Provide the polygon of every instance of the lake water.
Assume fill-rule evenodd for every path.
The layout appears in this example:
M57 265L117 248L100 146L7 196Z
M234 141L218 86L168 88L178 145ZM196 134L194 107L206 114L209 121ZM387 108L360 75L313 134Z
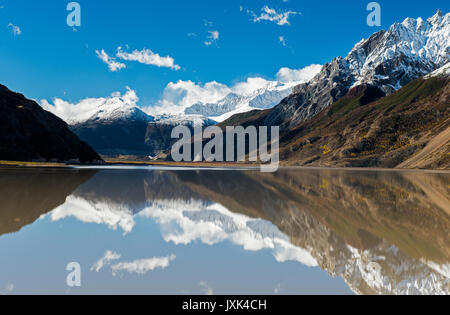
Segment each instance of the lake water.
M450 173L284 169L272 174L264 174L254 170L142 168L89 169L0 169L0 294L307 294L450 294ZM65 266L74 261L81 267L81 287L69 287L65 281L69 273Z

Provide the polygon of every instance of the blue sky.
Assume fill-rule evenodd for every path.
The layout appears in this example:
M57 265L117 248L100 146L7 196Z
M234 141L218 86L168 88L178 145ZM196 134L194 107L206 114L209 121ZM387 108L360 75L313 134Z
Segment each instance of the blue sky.
M215 80L229 86L250 76L256 76L273 79L281 66L296 69L312 64L324 64L339 55L345 55L361 38L369 36L381 28L368 26L366 22L368 1L356 0L343 1L319 0L315 1L285 0L246 1L242 0L215 1L211 0L182 1L178 0L153 1L131 0L124 1L114 0L80 0L82 19L82 25L75 31L66 24L68 0L31 1L27 0L0 0L0 83L37 100L59 98L74 102L87 97L98 97L107 96L116 91L124 92L126 85L136 91L140 98L140 105L150 105L157 102L168 83L180 80L191 80L200 84ZM448 13L450 5L446 0L408 1L378 1L382 8L382 28L387 28L393 23L408 17L429 17L439 9ZM120 45L128 52L135 50L149 49L163 57L170 56L181 69L177 71L170 68L125 61L126 68L112 73L96 54L96 50L103 50L113 57ZM266 5L280 13L289 11L302 13L289 15L289 24L281 25L268 21L255 22L250 10L260 17L261 9ZM217 31L220 37L215 41L208 39L209 31ZM20 28L21 35L14 35L10 23ZM280 36L286 40L285 45L280 41ZM204 45L207 40L211 45Z

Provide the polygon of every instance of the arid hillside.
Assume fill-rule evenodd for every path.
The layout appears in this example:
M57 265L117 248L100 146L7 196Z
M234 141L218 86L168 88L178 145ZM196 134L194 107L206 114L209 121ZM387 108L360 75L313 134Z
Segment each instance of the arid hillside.
M417 79L393 94L383 97L383 92L374 86L364 85L353 88L343 97L316 116L292 128L282 130L280 142L280 158L284 165L336 167L358 167L450 169L450 129L450 78L441 76L427 79ZM235 125L265 125L270 111L260 111L234 116L220 126Z

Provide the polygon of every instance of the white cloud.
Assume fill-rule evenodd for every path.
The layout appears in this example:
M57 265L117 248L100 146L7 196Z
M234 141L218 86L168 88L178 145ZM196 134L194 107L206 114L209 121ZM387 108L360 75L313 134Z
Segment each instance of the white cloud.
M215 103L223 99L232 92L241 96L249 96L261 89L277 86L280 88L288 88L308 81L316 75L321 69L321 65L313 65L300 69L281 68L275 77L279 82L259 77L252 77L248 78L244 81L238 82L230 86L214 81L206 83L198 83L190 80L184 81L171 82L165 87L162 97L155 105L140 107L138 104L139 98L134 90L128 88L124 95L119 92L112 93L110 97L90 98L86 98L74 104L56 97L51 105L47 100L41 100L41 106L46 110L51 112L72 125L86 121L94 117L98 119L106 118L110 115L118 115L131 107L139 107L145 112L150 115L173 114L180 114L184 113L185 109L195 104Z
M228 240L232 243L241 247L247 251L258 251L266 249L271 251L277 262L297 261L307 266L314 267L318 264L308 251L291 243L288 236L284 234L274 225L269 221L251 218L241 214L234 213L217 203L211 204L202 200L194 200L174 199L172 200L155 200L144 209L137 214L138 217L151 219L160 226L160 230L164 241L173 243L177 245L187 245L197 241L209 245L214 245ZM135 273L141 275L153 270L167 268L176 258L174 254L164 257L157 257L126 262L118 262L110 267L114 276L121 272ZM56 220L67 217L66 209L81 208L78 214L82 212L99 212L108 211L104 206L98 206L99 203L86 200L81 201L82 198L69 196L65 204L54 210L51 214L51 220ZM111 219L97 221L88 219L92 214L74 216L83 222L91 222L111 226L113 222L119 222L116 218L118 210L129 218L127 222L133 222L133 211L125 205L121 208L113 204L108 204ZM100 270L112 261L120 259L120 254L107 251L102 259L92 266L92 270ZM208 293L209 286L205 283L204 287ZM128 232L132 230L134 226L129 226ZM79 202L73 203L74 198Z
M12 31L15 37L16 36L23 34L22 33L22 32L19 26L17 26L11 23L8 24L9 29L10 27Z
M99 272L104 266L108 265L113 261L117 260L121 258L121 255L113 252L109 250L108 249L105 253L105 255L101 258L92 266L90 270L93 271Z
M154 257L154 258L138 260L130 262L122 262L112 266L112 272L114 276L119 272L124 271L130 273L134 273L139 275L143 275L147 273L156 269L164 269L168 267L172 261L176 259L176 255L172 255L165 257Z
M144 49L140 51L139 50L135 50L131 53L123 51L122 47L118 47L116 56L122 60L131 61L135 61L144 64L149 65L153 65L159 67L165 67L170 68L177 71L181 69L180 65L175 64L175 62L173 58L169 56L163 57L149 49Z
M260 77L250 77L245 81L237 83L232 87L232 91L237 94L245 96L249 95L261 89L266 88L270 85L274 83L273 82Z
M46 110L54 114L70 124L74 124L86 121L94 115L97 115L98 120L103 118L101 117L108 117L111 113L115 113L117 115L131 107L136 107L139 100L135 91L127 87L127 91L123 95L119 92L112 93L110 97L92 98L87 98L82 100L75 104L70 103L59 98L55 98L53 101L53 105L46 100L41 100L41 106Z
M209 34L207 38L207 41L205 41L205 45L207 46L211 46L212 44L217 42L220 36L220 34L217 30L215 31L208 31Z
M114 59L116 58L110 57L103 49L100 51L96 50L96 53L98 57L99 58L105 63L108 65L110 71L112 72L116 72L124 68L126 68L126 66L124 63L118 62Z
M280 26L289 25L290 25L289 18L290 20L290 16L297 15L301 15L301 13L300 12L290 11L280 11L278 12L274 9L266 5L261 10L260 16L256 14L252 11L248 9L247 13L253 16L253 22L257 23L262 21L266 21L273 22Z
M225 85L214 81L203 84L199 84L189 80L185 82L181 80L175 83L172 82L167 85L163 93L163 96L156 106L146 108L147 112L154 114L170 113L175 114L184 112L184 109L192 105L200 102L203 103L210 103L215 102L223 98L231 92L231 89Z
M318 264L307 250L290 244L289 238L270 222L258 219L253 219L244 215L233 213L219 204L213 204L206 207L203 203L195 202L187 203L182 207L178 204L169 202L165 204L162 200L159 206L155 204L139 213L140 217L152 218L159 224L163 238L167 242L171 242L177 245L187 245L198 240L207 245L214 245L228 240L234 244L240 246L247 251L258 251L266 249L271 250L277 262L297 261L307 266L314 267Z
M281 82L303 81L304 82L308 81L315 77L320 71L322 69L322 65L314 64L301 69L282 68L278 71L277 75L277 79Z
M218 102L231 93L235 93L243 96L247 96L259 90L267 87L276 84L277 82L258 77L251 77L244 81L238 82L230 86L214 81L203 84L190 81L179 81L175 83L169 83L164 90L161 100L154 106L149 106L142 109L151 115L157 115L165 113L176 114L182 114L186 108L198 103L208 104ZM284 84L294 85L306 82L313 78L321 69L321 65L312 65L302 69L297 69L281 68L277 75L277 80Z
M285 47L287 46L287 41L285 37L284 36L280 36L279 39L280 43Z
M231 93L235 93L241 95L248 95L273 83L273 81L269 81L265 79L257 77L249 78L245 81L236 83L236 84L230 87L224 84L214 81L203 84L190 81L179 81L175 83L169 83L164 90L162 99L158 102L156 106L148 107L143 110L152 115L156 115L164 113L179 114L183 113L185 109L195 104L200 103L206 104L218 102Z

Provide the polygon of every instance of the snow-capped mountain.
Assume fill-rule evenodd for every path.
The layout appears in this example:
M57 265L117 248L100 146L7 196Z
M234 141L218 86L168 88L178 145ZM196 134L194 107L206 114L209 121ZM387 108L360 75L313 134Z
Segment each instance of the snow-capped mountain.
M218 122L222 122L235 114L246 112L257 109L269 109L279 104L281 100L290 95L294 86L305 82L297 81L286 83L275 81L269 81L265 87L256 90L247 95L243 95L235 93L231 93L217 102L213 103L198 103L191 106L185 110L185 114L193 114L200 115L211 118Z
M131 122L136 121L140 121L149 122L154 120L154 117L148 115L136 106L125 105L121 104L116 104L104 104L96 110L89 113L89 118L86 119L79 117L75 120L69 119L69 125L76 125L80 123L113 123L119 121L127 121Z
M41 105L44 109L53 113L62 119L71 126L83 124L109 124L120 121L138 122L148 122L153 120L153 117L147 114L137 106L139 99L134 91L127 87L126 93L122 94L118 92L114 93L109 97L103 98L87 98L76 104L73 104L58 98L54 98L53 105L46 100L41 100Z
M373 83L384 88L398 89L414 79L425 75L450 61L450 13L445 15L439 10L435 15L427 20L408 18L401 23L395 23L386 31L378 32L368 39L363 40L354 47L345 60L354 79L354 86L360 85L364 83Z
M266 123L270 125L294 126L303 121L311 118L345 95L353 87L364 84L368 84L377 87L386 94L390 94L414 80L430 73L443 66L450 61L450 13L444 14L440 10L428 20L407 18L401 23L395 23L387 31L383 30L373 34L370 38L360 41L345 58L337 57L323 67L319 74L309 82L295 87L292 94L281 102L268 116Z
M401 23L395 23L387 31L382 30L356 44L345 58L337 57L324 66L313 65L297 71L304 71L300 76L279 75L275 81L254 78L233 87L228 87L215 83L215 91L220 88L221 93L211 93L206 86L200 87L191 82L183 84L172 84L172 96L165 113L163 105L153 115L149 106L144 113L137 104L139 100L135 92L129 88L125 94L115 93L108 98L86 99L77 104L70 104L57 98L52 106L44 100L42 106L67 122L81 138L103 154L109 153L154 155L157 151L164 150L171 144L170 131L173 126L183 124L191 126L194 120L201 121L201 125L209 125L226 120L235 114L244 113L252 110L273 108L265 120L266 125L277 125L283 128L293 127L313 117L347 94L351 88L361 85L369 85L375 89L379 89L377 96L391 94L413 80L426 75L447 64L450 60L450 13L444 14L439 10L435 15L425 20L408 18ZM213 95L218 98L205 98L204 94ZM178 111L170 112L174 108Z

